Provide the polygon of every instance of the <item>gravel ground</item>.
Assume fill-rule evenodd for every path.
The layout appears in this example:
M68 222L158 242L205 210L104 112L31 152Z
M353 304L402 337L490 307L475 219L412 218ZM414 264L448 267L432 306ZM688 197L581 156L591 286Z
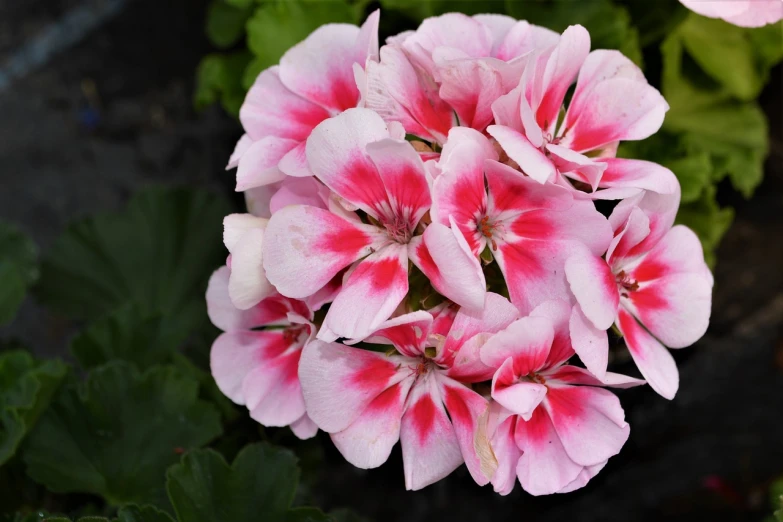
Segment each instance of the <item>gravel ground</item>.
M674 402L665 401L648 389L621 392L633 433L625 448L587 488L569 495L533 498L517 489L505 499L472 484L465 470L419 493L404 493L399 449L382 469L364 473L344 463L325 437L326 468L314 493L325 507L349 506L375 521L489 520L608 521L685 520L738 521L761 520L767 511L766 490L771 480L783 473L783 331L783 244L780 240L783 210L783 111L780 94L783 84L779 67L762 100L771 121L773 147L765 181L751 201L741 200L724 187L719 192L724 203L735 205L738 216L719 251L712 328L699 344L676 354L682 370L681 390ZM195 115L190 101L195 64L209 49L202 30L206 0L128 0L116 15L72 45L0 92L0 218L15 222L45 250L73 218L120 208L132 192L151 183L186 183L229 192L232 181L222 168L241 129L217 108ZM75 0L0 0L0 72L23 41L28 41L83 2ZM0 330L0 336L18 336L42 356L64 355L70 326L28 301L13 326ZM110 0L85 0L97 4Z

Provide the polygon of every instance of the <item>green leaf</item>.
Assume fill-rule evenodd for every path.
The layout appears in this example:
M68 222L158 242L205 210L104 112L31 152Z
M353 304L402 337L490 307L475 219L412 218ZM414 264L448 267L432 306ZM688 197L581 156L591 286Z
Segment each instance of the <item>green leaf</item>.
M620 2L628 11L631 16L631 22L639 33L639 42L641 46L645 47L662 39L684 21L690 12L679 0L657 0L649 2L641 2L637 0L625 0Z
M701 72L684 52L681 35L677 32L668 37L661 46L663 58L663 93L671 107L664 122L664 128L670 132L682 134L682 142L689 150L709 153L714 166L713 179L719 180L728 174L734 187L749 198L763 177L763 163L768 151L768 132L766 118L755 102L737 102L730 93Z
M229 48L240 40L244 34L245 24L252 12L248 7L241 8L227 3L223 0L213 0L208 9L205 31L211 42L217 47L221 49Z
M171 516L153 506L146 505L140 506L131 504L121 507L118 512L117 522L174 522Z
M505 0L381 0L381 5L384 11L391 10L399 11L419 21L428 17L441 15L450 12L460 12L468 15L472 15L484 13L505 13L506 8L506 4Z
M177 461L179 453L205 444L221 433L219 414L212 405L197 399L198 383L173 367L155 367L142 374L130 364L118 361L91 371L84 385L67 387L41 418L31 434L23 456L29 476L52 491L61 493L80 492L102 495L111 505L139 502L162 506L167 505L163 482L166 468Z
M167 474L167 490L180 522L257 522L262 512L264 522L283 522L296 490L299 478L299 471L296 458L290 451L261 443L247 446L238 455L230 467L219 453L209 449L190 452L183 457L181 463L170 468Z
M723 236L733 222L734 212L732 208L720 208L715 198L716 188L711 185L706 187L700 199L697 201L680 206L676 219L676 223L686 225L698 235L704 249L705 259L709 267L714 267L716 260L716 250Z
M196 87L193 100L197 110L201 110L215 103L220 102L226 112L237 117L247 90L242 85L243 72L253 56L245 50L236 53L216 54L210 54L204 57L197 68Z
M134 363L138 368L144 370L154 365L169 362L174 351L184 343L191 331L169 322L163 316L143 311L138 305L127 304L105 317L93 323L74 338L71 343L71 351L82 367L88 369L104 364L112 360L122 360Z
M617 49L641 66L642 60L638 31L631 25L631 17L626 9L608 0L531 0L525 1L507 0L506 7L510 16L560 32L564 31L569 25L582 24L590 33L593 49Z
M37 249L34 243L25 236L14 226L0 220L0 325L6 324L13 320L25 296L27 289L38 277L37 256Z
M204 294L209 276L213 269L223 261L225 256L221 239L222 220L230 208L222 197L202 190L156 188L146 190L134 196L123 212L89 218L71 225L50 250L43 261L41 280L37 290L41 301L73 318L98 318L128 302L135 303L143 313L158 313L170 319L170 324L190 324L206 320Z
M27 351L17 350L0 354L0 465L14 455L20 443L29 430L34 427L39 417L48 405L67 372L65 364L58 360L36 361Z
M255 67L265 68L274 65L287 50L304 39L313 31L320 26L327 23L356 23L360 22L357 11L343 0L306 1L298 0L270 1L258 8L247 23L246 28L248 35L248 46L256 57Z
M783 37L781 37L781 27L778 23L770 29L765 28L758 34L756 29L742 28L718 19L707 18L692 13L679 28L677 32L687 52L703 70L726 89L732 96L745 101L755 99L760 93L769 78L769 69L783 57Z
M264 0L223 0L228 4L235 7L240 8L246 8L251 7L255 3L260 3Z

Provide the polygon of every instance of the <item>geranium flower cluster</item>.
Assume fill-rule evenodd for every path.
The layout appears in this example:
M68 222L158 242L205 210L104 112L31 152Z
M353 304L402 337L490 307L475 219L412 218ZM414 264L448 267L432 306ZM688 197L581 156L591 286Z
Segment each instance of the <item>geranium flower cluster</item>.
M379 49L377 11L360 27L338 24L322 26L258 76L239 114L246 131L228 165L237 168L237 190L245 192L250 213L229 215L224 221L228 262L211 279L206 298L211 320L225 332L214 343L211 355L213 376L222 391L264 426L288 426L303 439L325 430L348 461L362 469L380 466L400 441L407 489L417 490L445 477L464 462L475 481L507 495L517 481L532 495L568 492L584 486L623 447L630 430L617 397L605 388L647 384L670 400L678 389L678 370L668 349L689 346L704 334L709 320L713 280L694 232L673 224L681 195L675 174L658 164L615 157L619 141L644 139L658 130L669 106L633 63L617 51L591 50L589 33L576 25L559 34L506 16L449 14L425 20L416 31L396 35ZM645 381L607 371L610 328L621 334Z

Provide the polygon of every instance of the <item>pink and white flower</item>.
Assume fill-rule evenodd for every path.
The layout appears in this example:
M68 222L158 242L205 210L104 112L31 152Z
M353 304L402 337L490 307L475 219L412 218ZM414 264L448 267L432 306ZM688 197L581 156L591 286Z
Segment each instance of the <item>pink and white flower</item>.
M266 298L249 310L240 310L233 306L228 294L229 267L222 267L211 276L206 296L208 313L212 323L224 332L213 343L210 356L211 372L221 392L234 402L247 407L251 417L264 426L289 426L298 437L304 439L313 437L318 429L307 415L298 376L298 367L303 346L314 334L311 309L303 302L286 298L277 294ZM259 330L271 326L276 328Z
M606 330L614 323L623 334L629 350L640 371L656 392L669 399L673 398L679 386L678 371L673 358L665 347L682 348L692 344L702 337L709 323L713 277L705 262L699 238L689 229L680 225L672 227L679 200L679 192L673 197L649 192L619 203L610 219L616 233L604 260L586 251L577 252L566 261L565 270L571 289L579 304L572 319L571 332L574 347L593 373L600 376L606 369Z
M600 158L614 156L618 143L623 140L639 140L650 136L660 128L668 106L658 91L647 83L641 70L618 51L597 50L590 53L590 36L582 26L576 25L565 30L557 44L537 53L526 68L518 87L495 101L492 106L496 124L486 129L524 173L539 182L564 182L560 175L586 182L594 191L600 186L601 176L606 167ZM562 122L560 118L566 93L578 76L576 88ZM600 156L595 159L588 158L587 153Z
M451 131L440 161L441 174L433 181L432 221L449 227L453 222L461 232L474 255L480 254L487 246L502 270L512 302L525 314L543 302L552 299L570 299L563 268L566 260L574 252L585 247L595 255L602 255L611 240L611 230L606 218L596 211L592 202L576 199L568 189L551 184L543 185L496 161L497 155L489 140L477 131L467 128L456 128Z
M392 344L398 353L392 355L316 340L305 346L299 369L308 414L320 428L331 434L334 443L349 462L363 469L375 468L384 463L398 439L402 447L406 489L418 490L448 475L464 461L477 484L486 485L494 471L494 463L485 432L478 427L487 416L487 400L468 387L470 383L487 380L493 372L478 359L478 350L486 335L497 331L516 317L518 312L506 299L495 294L488 294L485 308L481 314L471 315L459 311L451 322L449 314L418 311L390 319L364 341L371 343Z
M481 362L496 369L492 379L491 395L494 400L488 428L491 434L491 444L499 465L492 481L495 491L505 495L511 492L517 477L524 490L534 495L568 492L582 487L605 466L608 459L618 453L628 438L630 430L617 397L599 386L631 387L644 383L636 379L608 372L602 381L580 368L563 364L574 353L569 344L568 319L571 307L563 301L550 301L543 304L528 316L514 320L505 328L487 339L480 351Z
M691 10L701 15L711 18L719 18L729 23L743 27L758 27L777 22L783 19L783 0L680 0L682 4Z
M236 191L243 191L283 180L285 176L310 176L305 155L305 141L315 127L324 120L358 104L360 95L354 79L353 67L355 63L362 69L369 58L377 59L379 11L374 11L361 28L348 24L329 24L322 26L284 54L279 65L268 68L261 73L249 91L240 111L240 118L246 133L239 141L226 168L238 167Z
M458 13L449 13L441 16L425 19L415 32L404 33L393 38L381 49L380 60L368 62L364 82L364 106L373 109L385 119L402 123L407 132L431 141L444 143L449 129L457 124L455 113L460 125L484 131L493 119L491 106L495 99L517 86L531 51L556 43L558 35L550 30L500 15L478 15L471 17Z
M436 234L414 241L420 220L430 208L431 198L423 163L411 144L390 132L403 132L388 127L378 115L368 109L351 109L319 125L307 141L308 161L315 175L341 199L342 203L335 201L328 210L302 205L287 206L273 215L267 228L264 246L264 266L269 279L282 294L294 298L304 298L314 293L346 267L350 267L318 334L319 339L331 341L339 337L362 338L374 330L393 313L408 293L408 258L418 259L416 250L423 242L436 246L455 244L455 251L461 251L458 237ZM453 292L454 297L474 298L473 307L483 308L484 288L477 259L465 254L451 263L463 267L458 274L473 273L478 292ZM449 296L447 274L439 273L433 276ZM367 224L352 210L361 210L367 217ZM463 281L455 281L456 289L460 291Z

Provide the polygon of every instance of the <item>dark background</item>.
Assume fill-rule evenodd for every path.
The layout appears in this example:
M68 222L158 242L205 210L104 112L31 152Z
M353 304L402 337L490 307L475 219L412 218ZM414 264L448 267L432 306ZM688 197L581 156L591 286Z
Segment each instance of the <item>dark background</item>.
M314 499L325 508L347 506L374 521L488 520L609 521L683 520L740 521L762 520L770 511L767 493L771 481L783 474L783 101L783 71L777 67L761 101L770 121L771 149L764 181L750 202L728 189L719 191L720 202L736 207L736 220L719 249L712 324L707 335L695 346L676 353L681 373L681 387L676 399L670 403L647 388L620 393L633 432L623 451L582 491L536 499L517 489L508 497L500 498L488 488L477 488L463 467L447 479L416 493L405 492L399 448L382 468L368 472L351 468L321 434L325 463L310 482ZM231 195L234 174L222 169L242 128L217 107L195 114L191 102L194 72L201 57L212 49L203 34L206 0L0 0L0 218L16 223L45 250L72 219L121 208L134 191L153 182L205 186ZM64 356L72 327L27 299L15 323L0 334L19 337L41 357ZM79 6L101 5L98 18L85 17ZM66 18L71 25L55 25ZM48 44L56 53L45 53Z

